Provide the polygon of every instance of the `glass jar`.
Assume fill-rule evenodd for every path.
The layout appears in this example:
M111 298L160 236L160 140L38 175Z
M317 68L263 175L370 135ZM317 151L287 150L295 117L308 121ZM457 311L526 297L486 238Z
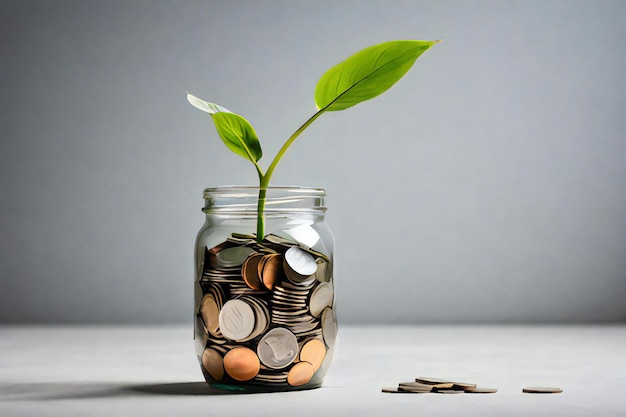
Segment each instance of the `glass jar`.
M196 237L195 264L194 342L198 359L206 381L213 387L238 391L289 391L320 387L331 361L337 333L334 298L333 271L334 240L325 219L324 189L302 187L269 187L266 195L265 216L265 237L260 241L256 240L258 187L240 186L228 186L204 189L206 221Z

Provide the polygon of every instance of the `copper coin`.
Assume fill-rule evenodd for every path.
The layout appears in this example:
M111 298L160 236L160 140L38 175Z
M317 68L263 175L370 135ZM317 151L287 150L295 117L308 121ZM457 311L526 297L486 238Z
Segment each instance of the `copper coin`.
M556 387L525 387L527 388L523 388L523 392L526 393L539 393L544 394L561 393L563 389Z
M288 374L287 381L290 385L295 386L299 386L307 384L311 379L315 372L313 365L308 362L297 362L291 369Z
M236 347L228 352L224 357L223 363L226 373L234 379L238 381L247 381L255 377L258 373L260 369L260 362L258 357L255 352L248 348L242 347Z
M265 256L265 263L264 261L261 277L263 285L270 290L272 290L276 284L281 282L284 274L283 266L283 262L282 255L278 254L270 254Z
M317 339L312 339L304 343L300 352L300 360L308 362L312 364L315 372L321 365L324 359L326 353L326 349L324 344L321 340Z
M214 380L219 381L223 378L224 374L224 366L222 357L216 350L209 348L204 350L202 357L202 364L205 369Z
M257 290L265 289L264 288L259 275L258 268L260 262L265 256L257 253L250 256L246 259L242 267L242 276L246 284L251 288Z

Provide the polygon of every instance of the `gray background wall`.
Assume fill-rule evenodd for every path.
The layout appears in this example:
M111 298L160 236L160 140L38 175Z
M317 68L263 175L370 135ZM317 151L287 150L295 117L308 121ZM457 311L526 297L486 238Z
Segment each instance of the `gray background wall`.
M208 117L185 103L186 90L245 115L258 130L266 155L273 155L288 135L314 112L312 90L323 71L364 46L396 38L444 39L421 58L405 78L383 96L344 112L324 115L296 143L278 167L273 183L319 186L327 188L328 219L335 233L338 261L336 281L341 322L613 322L626 320L626 118L626 3L619 1L256 1L14 1L0 0L0 322L189 323L192 306L192 253L195 234L203 222L201 190L206 186L255 183L255 172L247 162L229 152L219 140Z

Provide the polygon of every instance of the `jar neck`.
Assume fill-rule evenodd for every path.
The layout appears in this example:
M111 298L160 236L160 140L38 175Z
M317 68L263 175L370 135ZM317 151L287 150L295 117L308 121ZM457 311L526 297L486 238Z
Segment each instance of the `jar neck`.
M325 191L319 188L305 187L278 186L267 188L265 199L265 215L268 217L299 213L304 215L323 216L326 210L324 203ZM257 212L259 193L259 187L249 186L223 186L205 189L203 195L205 201L204 212L208 214L219 214L240 215L245 217L256 216Z

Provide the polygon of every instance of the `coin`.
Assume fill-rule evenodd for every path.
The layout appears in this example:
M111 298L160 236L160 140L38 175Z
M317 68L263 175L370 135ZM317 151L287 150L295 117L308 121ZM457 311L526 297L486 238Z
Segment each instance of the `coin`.
M324 359L326 352L325 343L318 339L312 339L305 342L302 347L300 351L299 359L310 363L313 365L314 371L317 371L321 365Z
M328 266L328 262L319 256L317 259L316 257L317 269L315 275L317 280L321 282L328 282L329 280L327 276Z
M215 350L210 348L204 350L202 357L202 364L211 377L217 381L222 380L224 373L224 368L222 356Z
M255 380L260 382L272 384L283 384L287 383L288 371L281 372L277 372L273 370L267 370L262 367L261 371L256 375Z
M296 358L298 350L298 345L296 337L292 332L282 327L278 327L271 330L264 335L259 342L257 348L257 353L262 363L270 368L277 369L283 368L292 363Z
M241 272L243 279L248 286L249 287L256 290L260 290L264 288L259 275L258 268L260 262L265 256L261 254L256 253L251 255L244 261Z
M401 393L405 394L414 393L410 391L405 391L398 389L400 388L392 387L383 387L381 390L381 392L386 393Z
M269 234L267 235L266 235L264 240L268 241L268 242L283 246L288 246L288 247L297 245L297 243L291 240L278 236L274 234Z
M452 388L456 390L463 390L476 388L476 384L471 383L457 382L453 382L453 386Z
M233 340L242 340L249 336L253 330L255 325L255 314L253 309L247 302L237 299L233 299L226 302L219 313L219 326L222 334L227 338Z
M523 388L523 393L539 393L543 394L560 393L562 392L562 389L557 387L527 387Z
M233 246L233 244L227 241L225 241L211 248L205 247L205 254L204 259L203 268L206 269L210 266L218 266L216 256L219 252L225 249Z
M417 382L403 382L398 385L398 389L400 390L414 392L430 392L433 390L433 386L428 384L424 384Z
M241 233L234 232L230 234L232 238L241 239L249 239L254 240L256 239L256 235L252 234L249 234Z
M270 254L264 256L265 260L260 276L263 284L267 289L272 290L276 284L280 282L284 274L283 265L283 260L281 254Z
M490 388L474 387L476 388L471 388L463 390L467 393L475 393L479 394L486 393L496 393L498 390L495 388Z
M450 388L452 387L454 383L453 382L437 378L427 377L419 377L415 378L415 382L418 382L424 384L432 385L436 385L440 388Z
M449 389L436 389L436 388L432 390L433 393L448 394L461 394L465 392L466 391L461 390Z
M214 294L208 293L210 294L205 294L202 300L200 311L204 324L208 332L213 335L217 335L220 327L219 320L220 311L220 307L215 299Z
M295 386L299 386L307 384L311 379L315 372L313 365L307 362L298 362L291 368L288 374L287 381L290 385Z
M248 348L244 347L235 347L224 356L223 362L225 371L229 376L238 381L247 381L255 377L258 373L260 369L260 362L258 357L255 352Z
M247 258L249 256L257 252L252 249L245 246L236 246L228 248L219 251L216 255L216 262L218 266L225 267L230 267L241 266Z
M253 309L255 318L254 323L254 327L249 336L245 338L240 340L240 342L245 342L253 339L265 332L269 326L269 311L266 302L260 299L254 297L248 296L243 296L241 299L246 301Z
M319 317L324 308L332 306L333 298L334 297L332 284L324 282L316 286L312 291L309 306L311 314L315 317Z
M324 341L329 348L333 347L336 341L337 333L337 327L336 318L333 309L330 307L326 307L323 311L321 315L321 319L322 331Z
M284 256L287 264L296 274L307 277L315 273L317 269L317 264L311 254L298 247L291 247L286 251Z

